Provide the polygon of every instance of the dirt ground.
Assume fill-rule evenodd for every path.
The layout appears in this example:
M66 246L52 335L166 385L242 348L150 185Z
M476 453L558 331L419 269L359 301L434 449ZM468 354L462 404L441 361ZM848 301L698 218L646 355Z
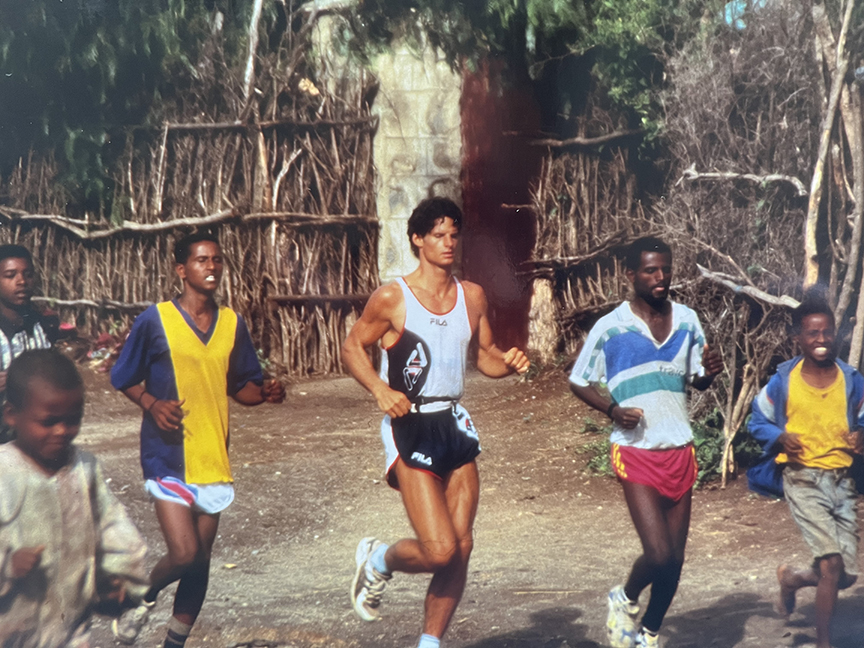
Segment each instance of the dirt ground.
M365 623L354 617L348 598L355 546L361 537L373 534L390 543L410 532L398 495L382 481L383 453L379 435L380 417L370 396L349 378L294 383L284 405L232 409L232 458L238 498L223 516L215 549L209 596L187 646L261 646L359 648L407 648L417 645L427 577L396 574L385 596L381 622ZM480 432L483 452L478 460L482 483L475 546L466 591L445 641L448 648L591 648L603 645L606 591L622 581L640 549L615 480L586 474L583 447L598 436L582 431L585 408L568 392L563 372L546 372L529 382L513 377L497 381L471 374L464 402ZM771 610L776 588L775 568L782 559L804 564L810 557L784 504L749 494L742 478L725 490L703 488L694 495L693 522L681 586L661 632L666 648L795 646L813 640L813 591L799 596L799 611L788 624ZM111 389L106 375L87 371L88 405L79 443L100 456L112 487L148 539L153 561L164 548L153 511L142 489L137 449L139 410ZM856 586L841 594L835 626L837 648L860 648L864 634L864 587ZM164 592L138 646L159 646L170 611L172 589ZM93 645L104 648L113 644L106 619L96 619Z

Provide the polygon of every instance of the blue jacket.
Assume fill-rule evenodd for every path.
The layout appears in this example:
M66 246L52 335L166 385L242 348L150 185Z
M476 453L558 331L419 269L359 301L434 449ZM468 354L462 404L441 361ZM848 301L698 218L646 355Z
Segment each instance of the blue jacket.
M752 406L752 413L748 426L749 432L759 442L763 449L763 454L758 463L748 470L748 484L751 489L761 494L782 496L782 466L774 461L782 448L777 445L777 439L786 429L786 407L789 390L789 376L793 368L803 359L801 355L780 364L776 372L754 400ZM857 370L839 359L835 361L844 374L846 386L847 416L850 431L864 427L864 378Z

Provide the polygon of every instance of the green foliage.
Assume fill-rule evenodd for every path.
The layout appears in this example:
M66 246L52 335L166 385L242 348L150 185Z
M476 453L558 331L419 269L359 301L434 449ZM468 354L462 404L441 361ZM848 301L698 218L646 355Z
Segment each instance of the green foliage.
M272 361L266 356L262 348L256 348L256 354L259 364L261 367L262 371L265 375L269 375L274 368Z
M583 423L583 432L604 437L590 441L577 449L577 453L589 455L585 467L590 474L608 477L615 477L610 458L611 445L609 439L612 429L612 423L607 423L602 425L591 418L586 416Z
M697 479L697 485L701 485L718 479L722 472L722 457L725 442L722 429L723 425L722 418L718 410L714 411L701 421L692 422L697 463L699 467ZM746 431L746 422L737 433L733 443L733 451L737 461L744 465L750 465L761 453L761 449L758 444Z
M246 6L241 10L228 0L0 0L0 175L5 175L31 148L40 151L54 150L65 171L63 180L84 207L103 213L111 194L110 171L125 142L122 128L159 120L158 107L180 96L197 74L195 63L202 45L213 34L216 13L225 17L225 41L242 34Z
M716 478L721 474L724 443L722 428L714 426L713 419L692 424L694 438L693 442L696 453L696 460L698 465L697 484L701 485Z
M613 427L611 422L602 423L596 421L589 416L584 418L582 432L586 433L607 435L611 434Z
M588 454L589 457L586 463L586 470L592 474L607 477L616 477L611 464L610 454L611 450L611 445L608 438L590 442L582 446L579 450L579 454Z
M365 0L351 21L355 47L364 56L374 55L398 37L418 43L425 36L430 43L440 48L454 68L464 63L471 66L485 56L502 57L516 66L525 66L536 79L542 76L546 65L555 66L569 56L590 57L593 76L614 107L630 115L631 122L644 128L650 140L660 131L663 114L655 94L663 82L663 62L668 55L698 31L705 1L689 0L497 0L464 3L455 0ZM559 92L577 95L585 93L587 88L558 83Z

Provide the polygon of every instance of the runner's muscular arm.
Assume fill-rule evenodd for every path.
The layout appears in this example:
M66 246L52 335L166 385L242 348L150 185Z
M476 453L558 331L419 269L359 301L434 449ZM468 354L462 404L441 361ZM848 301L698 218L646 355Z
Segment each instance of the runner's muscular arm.
M372 295L367 303L361 316L353 326L342 347L342 358L352 376L374 396L380 409L395 419L410 412L411 404L405 394L392 389L379 377L365 349L376 343L390 331L398 330L393 321L397 313L404 308L401 291L396 284L388 284L377 289Z
M524 374L530 368L530 361L520 349L514 347L503 353L494 343L491 327L488 318L488 302L481 286L464 280L462 283L472 327L477 336L478 346L477 368L485 375L494 378L504 377L514 372Z

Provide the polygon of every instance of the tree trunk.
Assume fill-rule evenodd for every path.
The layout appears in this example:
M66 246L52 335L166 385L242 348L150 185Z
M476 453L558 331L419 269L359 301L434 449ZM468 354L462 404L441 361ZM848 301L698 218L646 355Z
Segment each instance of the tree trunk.
M824 182L824 170L832 133L834 118L844 84L844 79L848 66L848 57L845 53L846 36L855 0L848 0L840 35L837 42L835 63L831 81L828 104L821 126L821 133L817 159L814 169L811 183L810 196L805 224L805 268L804 287L810 287L819 281L819 261L816 236ZM825 33L824 27L827 23L824 5L814 3L812 11L814 21L817 26L817 39L827 40L820 33Z
M532 360L545 364L549 364L553 362L559 350L561 334L558 322L556 318L556 310L554 296L554 290L551 280L544 278L536 278L533 282L533 289L529 314L529 326L528 349L533 356Z
M727 476L735 471L733 444L735 435L745 419L749 406L757 392L757 371L748 363L743 370L744 377L742 386L734 405L732 416L724 423L724 449L722 461L721 488L725 488L727 484Z
M864 175L864 136L862 124L864 120L864 109L862 103L861 90L853 85L851 89L853 114L852 122L857 130L857 139L856 146L852 148L852 140L850 136L850 147L852 152L855 178L854 190L855 203L854 212L856 219L856 225L864 219ZM848 361L853 367L858 368L860 364L864 334L864 286L859 284L855 323L851 343ZM860 245L860 230L858 238L852 242ZM864 270L860 280L864 283ZM852 272L851 263L848 272Z
M862 128L862 118L860 89L853 85L844 89L841 99L841 112L852 161L853 182L852 186L854 203L851 217L853 225L850 243L846 273L835 312L836 321L841 321L850 303L853 287L858 284L857 279L862 234L864 234L864 148Z
M243 91L244 105L248 105L249 100L251 96L254 78L255 61L258 43L258 27L262 11L263 0L254 0L248 35L248 54L247 63L244 75L244 82Z

